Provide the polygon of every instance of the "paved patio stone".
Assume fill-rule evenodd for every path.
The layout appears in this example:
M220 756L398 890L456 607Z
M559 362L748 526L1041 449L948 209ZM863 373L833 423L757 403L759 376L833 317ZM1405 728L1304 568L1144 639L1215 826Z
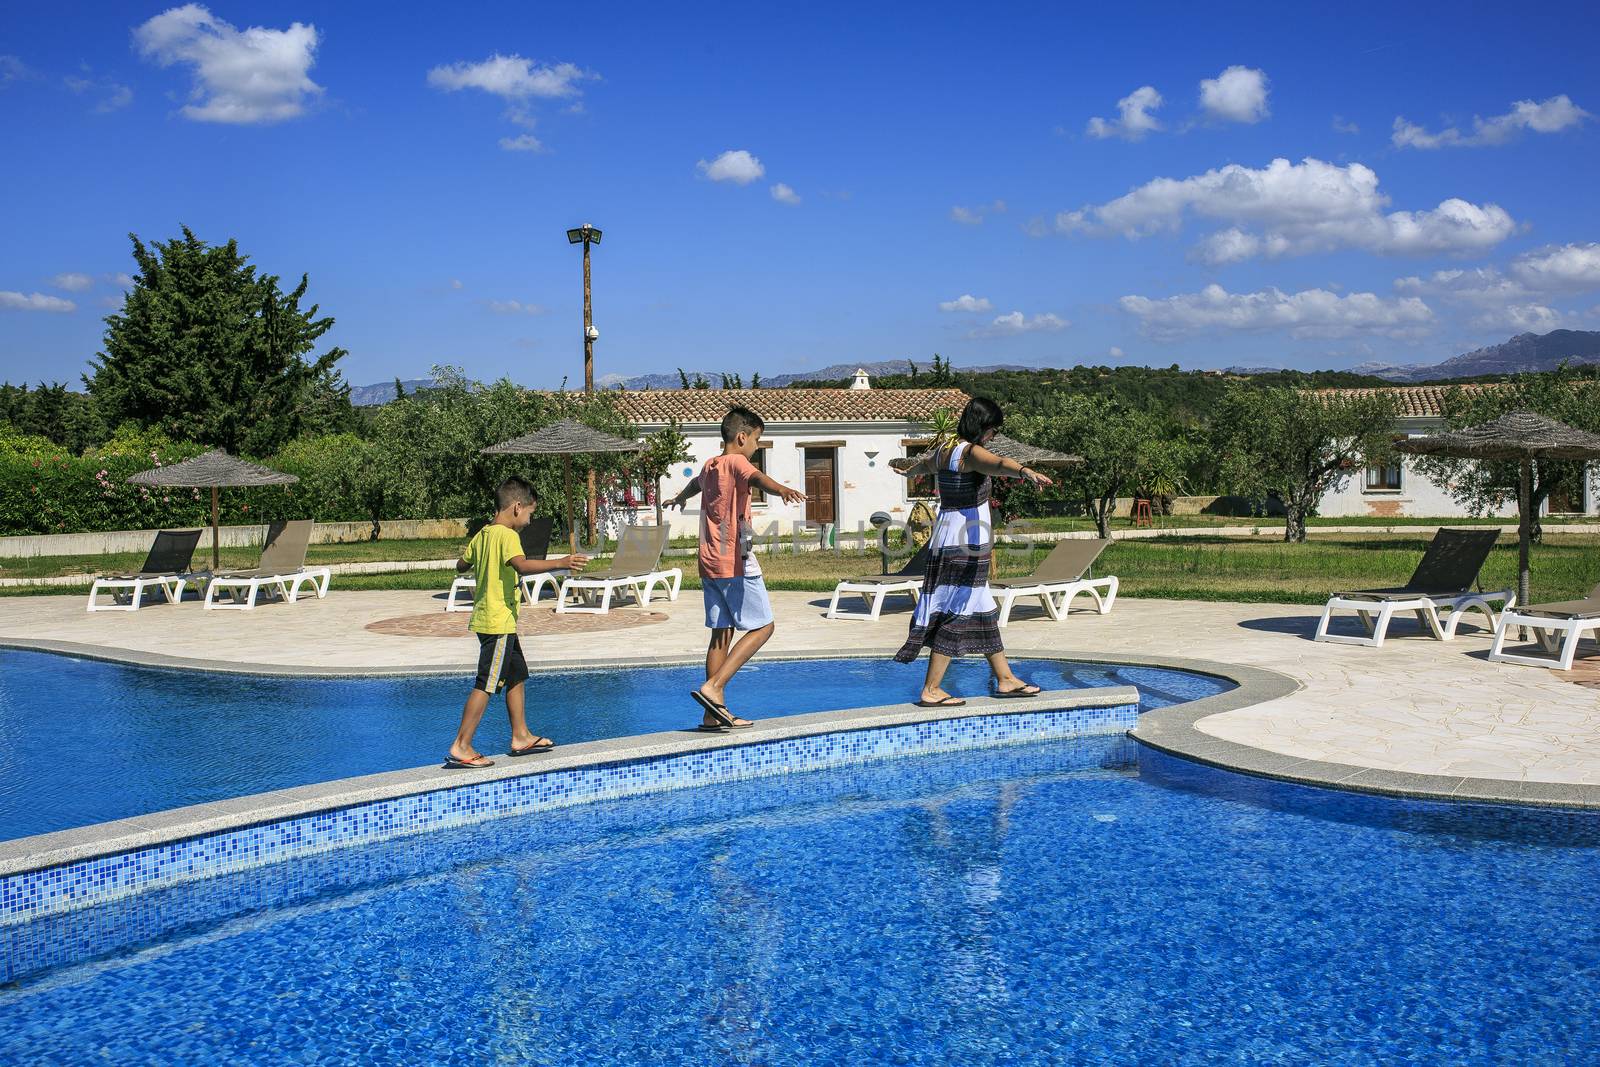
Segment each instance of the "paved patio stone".
M1292 759L1446 778L1539 783L1536 799L1550 803L1560 785L1600 785L1600 690L1577 683L1600 675L1591 645L1576 671L1562 672L1486 661L1489 635L1478 629L1447 643L1405 633L1378 649L1312 642L1317 611L1307 606L1123 599L1107 617L1084 611L1057 625L1040 616L1016 617L1004 633L1008 648L1020 654L1095 657L1181 656L1276 670L1302 683L1298 691L1265 703L1206 716L1195 727L1208 736ZM470 672L477 646L465 637L394 636L366 629L373 621L443 610L443 593L340 591L336 586L326 600L266 605L253 612L203 612L198 604L156 605L134 613L86 613L81 596L0 599L0 639L70 643L112 652L176 657L232 667L336 672L443 670ZM668 620L615 633L547 634L528 640L530 667L696 657L705 649L699 594L687 589L676 603L652 603ZM826 595L779 592L772 595L778 626L768 652L893 650L904 638L908 615L900 609L875 622L825 620Z

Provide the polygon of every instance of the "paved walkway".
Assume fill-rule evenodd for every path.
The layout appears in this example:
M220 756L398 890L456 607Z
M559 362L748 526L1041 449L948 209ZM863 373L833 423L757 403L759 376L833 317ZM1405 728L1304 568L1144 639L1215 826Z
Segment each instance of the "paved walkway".
M1382 649L1314 643L1315 608L1296 606L1120 599L1111 615L1077 614L1060 625L1020 610L1005 632L1009 648L1031 653L1190 657L1268 668L1301 682L1300 691L1268 703L1206 717L1195 724L1202 733L1284 756L1387 770L1533 782L1600 785L1600 655L1586 643L1587 661L1571 673L1487 662L1488 636L1477 630L1446 644L1418 637L1406 622ZM151 606L136 613L85 613L81 596L0 599L0 638L48 640L223 662L337 670L471 667L476 648L463 637L408 636L370 631L368 623L442 609L443 597L415 591L335 591L326 600L266 605L253 612L203 612L196 603ZM669 614L667 622L610 633L551 634L530 640L529 660L600 661L700 653L704 646L699 595L687 589L679 603L650 605ZM898 644L905 634L906 614L897 611L876 622L824 620L825 597L818 594L775 593L773 599L779 626L770 650L885 648Z

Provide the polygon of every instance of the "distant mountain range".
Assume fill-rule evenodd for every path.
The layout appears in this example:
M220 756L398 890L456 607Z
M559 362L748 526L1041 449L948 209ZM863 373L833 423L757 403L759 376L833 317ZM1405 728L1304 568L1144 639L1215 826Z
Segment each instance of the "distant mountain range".
M762 385L780 388L801 381L836 381L852 377L857 369L864 369L872 376L908 373L912 360L898 359L862 363L836 364L814 370L762 377ZM671 374L648 374L625 378L608 376L601 381L608 388L621 387L629 390L676 389L682 387L679 375L675 369ZM963 372L978 373L994 371L1038 369L1014 364L993 364L959 367ZM722 371L685 371L692 382L699 375L716 387L720 387ZM917 361L918 372L931 371L932 363ZM748 385L749 375L740 371Z
M395 383L391 381L382 383L350 387L350 399L353 406L372 406L384 404L396 399ZM412 379L400 383L408 394L420 388L427 388L433 385L433 379Z
M781 388L800 381L835 381L850 378L859 367L873 376L908 373L910 361L901 359L861 363L837 364L804 373L780 374L762 378L763 387ZM682 381L675 369L671 374L649 374L623 378L615 375L604 376L598 381L601 387L611 389L620 387L628 390L679 389ZM351 387L351 403L356 406L370 406L388 403L396 398L394 382L385 382ZM959 367L961 371L974 372L1036 369L1014 364L991 364ZM691 381L699 375L716 387L721 385L721 372L701 371L686 371ZM414 379L401 382L407 393L433 385L432 379ZM917 361L918 372L931 371L932 363Z
M1515 336L1506 342L1478 349L1435 364L1402 365L1378 362L1367 362L1351 368L1352 372L1370 375L1397 382L1414 382L1553 370L1565 359L1577 364L1600 364L1600 331L1557 330L1541 335L1527 333Z
M1351 368L1351 372L1399 383L1406 383L1553 370L1565 359L1577 364L1600 364L1600 331L1557 330L1541 335L1526 332L1500 344L1481 348L1435 364L1397 364L1371 361ZM776 374L762 379L762 386L781 388L800 381L839 381L850 378L859 367L875 377L908 373L910 361L902 359L857 363L842 363L800 373ZM669 374L649 374L630 377L605 376L599 381L603 387L633 390L678 389L682 382L676 370ZM358 406L380 405L395 399L394 382L351 387L351 402ZM1036 368L1015 364L989 364L959 367L964 372L1024 371ZM1263 367L1228 367L1223 373L1242 375L1272 373L1283 368ZM688 378L703 377L717 388L721 383L721 371L689 371ZM407 392L433 385L431 379L415 379L402 382ZM930 371L931 363L917 362L918 371Z

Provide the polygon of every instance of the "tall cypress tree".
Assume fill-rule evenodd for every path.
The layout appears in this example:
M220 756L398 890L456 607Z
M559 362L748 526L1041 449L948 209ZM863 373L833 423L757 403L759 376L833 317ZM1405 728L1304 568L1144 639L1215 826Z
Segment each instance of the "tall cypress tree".
M301 433L330 431L348 425L351 418L348 390L334 364L347 353L337 346L309 359L318 339L334 325L333 317L318 317L319 307L301 308L309 277L287 293L280 289L278 276L257 272L233 241L209 246L185 226L180 237L148 247L130 233L138 270L121 312L107 316L102 351L84 380L102 417L113 427L129 420L142 427L154 427L173 438L222 447L239 454L268 455Z

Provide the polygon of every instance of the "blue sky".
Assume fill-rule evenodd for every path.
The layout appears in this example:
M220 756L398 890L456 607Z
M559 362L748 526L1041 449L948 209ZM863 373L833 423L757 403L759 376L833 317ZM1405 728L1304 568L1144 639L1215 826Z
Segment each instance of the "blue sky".
M587 220L606 232L594 255L596 360L601 375L694 368L781 373L831 364L942 353L959 363L1349 366L1368 360L1431 362L1529 329L1600 328L1600 78L1593 63L1594 5L1467 6L1133 5L1092 12L1060 5L734 5L472 4L452 11L387 4L293 2L285 4L11 6L0 19L0 189L6 249L0 260L0 379L74 381L92 356L130 260L126 233L163 240L185 223L208 241L235 237L261 268L293 278L307 271L354 384L425 375L435 362L542 386L581 376L580 257L562 231Z

